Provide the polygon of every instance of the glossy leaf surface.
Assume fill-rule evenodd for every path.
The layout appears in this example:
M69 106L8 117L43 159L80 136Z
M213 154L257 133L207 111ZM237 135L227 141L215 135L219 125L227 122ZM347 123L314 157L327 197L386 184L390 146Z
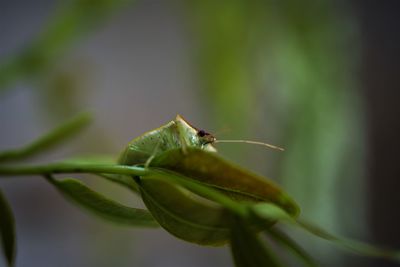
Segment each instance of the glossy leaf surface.
M160 175L154 176L145 176L138 181L143 200L150 211L160 224L169 232L173 235L186 241L203 245L208 245L215 246L222 245L228 241L230 236L229 231L232 216L229 211L217 204L200 197L181 187L170 182Z
M293 216L297 216L299 212L298 205L282 190L270 180L239 167L223 159L216 154L199 149L189 147L184 150L180 149L170 150L154 158L151 162L151 166L170 170L213 188L217 189L235 200L241 201L264 202L271 202L281 207Z

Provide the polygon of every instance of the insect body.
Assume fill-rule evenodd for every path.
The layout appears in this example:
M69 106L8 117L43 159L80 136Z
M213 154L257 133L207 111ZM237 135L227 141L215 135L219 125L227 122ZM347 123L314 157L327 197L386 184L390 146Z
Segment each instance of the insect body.
M184 118L179 115L178 114L174 120L158 128L148 132L136 138L130 142L120 157L119 162L120 164L129 165L143 164L147 162L150 157L154 157L166 151L178 148L195 147L211 152L217 152L213 145L215 141L215 137L203 130L199 130L188 123Z

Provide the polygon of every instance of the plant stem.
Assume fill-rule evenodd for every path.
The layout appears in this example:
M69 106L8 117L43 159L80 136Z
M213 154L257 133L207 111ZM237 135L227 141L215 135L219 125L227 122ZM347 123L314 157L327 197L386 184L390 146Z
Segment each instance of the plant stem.
M21 166L0 166L0 176L12 176L35 175L46 175L50 174L73 173L107 173L129 175L133 175L142 176L147 174L150 172L142 167L120 165L90 164L63 163L62 163L55 163L51 164L43 165Z

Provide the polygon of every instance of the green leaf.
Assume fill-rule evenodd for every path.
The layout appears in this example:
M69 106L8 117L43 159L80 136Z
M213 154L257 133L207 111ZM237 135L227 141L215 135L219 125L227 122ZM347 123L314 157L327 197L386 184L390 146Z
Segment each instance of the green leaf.
M293 216L297 216L299 212L298 206L287 194L271 181L261 176L254 174L247 170L241 168L221 158L215 153L205 151L197 148L187 147L184 152L182 149L176 149L170 150L156 157L152 160L150 165L153 167L161 168L173 171L205 185L217 189L233 199L241 201L272 202L284 209Z
M123 186L136 193L140 192L139 191L137 184L135 183L133 178L130 176L118 174L96 174L96 175L104 178L110 181L118 184Z
M258 216L267 220L288 221L294 222L294 218L283 209L280 207L272 203L256 203L258 204L251 205L251 210Z
M105 164L109 165L115 163L115 158L105 155L92 155L90 156L70 158L62 161L62 163L75 164L98 164L100 165ZM115 174L109 174L103 173L101 174L96 174L96 175L123 186L136 193L138 193L139 190L132 176L127 175Z
M236 267L263 267L261 266L270 267L277 267L282 266L275 257L274 253L271 251L245 223L238 220L232 227L231 240L230 246L233 257Z
M107 198L100 194L92 190L79 181L74 179L56 180L50 177L46 179L52 184L65 196L76 204L93 213L105 219L122 224L133 226L148 227L157 227L158 225L151 214L146 210L127 207Z
M16 240L15 227L15 223L11 208L1 190L0 191L0 234L2 242L3 251L7 261L9 267L14 265L16 250Z
M218 203L238 216L243 217L247 217L249 212L246 205L244 205L236 200L231 199L231 198L222 192L201 183L197 181L167 170L158 170L153 168L149 168L150 172L154 174L161 179L166 180L172 183L183 187L196 194L214 202Z
M31 143L19 149L11 150L0 152L0 162L19 160L26 159L36 155L52 148L68 138L72 137L75 134L81 130L91 122L91 116L87 113L82 113L61 125L50 132Z
M296 225L307 231L312 234L320 238L327 240L331 242L338 247L357 254L364 256L375 257L382 258L394 261L400 263L400 250L396 250L383 248L372 245L358 241L353 240L339 237L331 234L319 227L307 222L300 220L296 220Z
M215 246L222 245L228 241L230 229L235 220L233 216L237 216L246 221L253 231L259 232L272 226L274 222L265 223L265 219L260 225L260 220L249 213L247 202L241 202L233 200L221 192L207 186L196 181L172 172L156 170L151 168L147 170L152 174L135 178L141 190L142 197L147 207L162 227L175 236L186 241L196 243L202 245L208 245Z
M338 247L345 250L364 256L383 258L400 263L400 250L395 250L382 248L372 245L357 241L336 236L329 233L325 230L308 222L294 218L281 208L271 203L260 203L252 206L251 209L256 215L268 221L273 220L281 221L300 228L322 239L328 240Z
M314 259L299 245L296 242L283 232L278 229L274 227L273 227L266 229L266 234L270 237L271 237L276 241L287 248L295 255L300 259L302 260L305 266L314 267L318 266Z
M219 246L228 242L230 234L230 227L232 216L230 212L226 209L217 204L196 195L176 184L169 181L165 178L167 174L163 175L148 175L141 177L138 183L141 192L142 198L146 206L163 228L176 237L186 241L203 245Z

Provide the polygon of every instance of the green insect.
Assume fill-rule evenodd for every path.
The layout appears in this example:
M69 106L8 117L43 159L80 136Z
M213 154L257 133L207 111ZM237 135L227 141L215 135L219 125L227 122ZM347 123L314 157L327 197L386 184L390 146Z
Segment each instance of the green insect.
M247 143L261 145L279 150L283 150L282 148L268 144L260 142L245 140L218 140L211 134L201 129L199 129L193 126L181 116L178 114L174 120L158 128L145 133L142 135L132 140L122 154L119 160L119 164L132 165L148 163L152 160L151 159L164 152L173 149L180 148L184 150L188 147L194 147L202 149L206 151L213 152L217 151L214 146L215 143L230 142L232 143L237 142Z
M132 165L149 163L151 159L166 151L178 148L186 149L188 147L196 147L211 152L217 152L213 145L216 140L216 138L203 130L199 130L188 123L184 118L177 114L176 119L156 129L150 131L136 138L129 143L128 146L122 154L119 160L119 164Z
M272 148L282 150L281 148L259 142L243 140L218 140L211 134L193 126L178 114L176 119L159 128L148 132L136 138L130 142L119 158L119 164L126 165L143 165L147 167L155 167L170 171L202 184L218 190L236 201L257 202L272 202L282 207L290 214L297 217L298 207L296 203L271 181L242 169L224 160L217 155L214 145L219 142L239 142L263 145ZM222 206L210 202L178 185L169 182L158 175L147 175L142 177L135 177L143 200L146 206L161 226L178 238L198 244L218 246L229 242L234 216Z

